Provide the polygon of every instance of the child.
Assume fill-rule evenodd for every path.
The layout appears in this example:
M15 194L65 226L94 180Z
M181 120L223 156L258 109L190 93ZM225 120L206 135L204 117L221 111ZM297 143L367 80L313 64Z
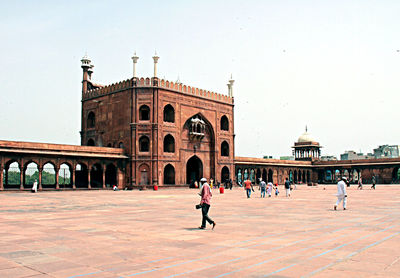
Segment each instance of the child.
M279 194L278 184L275 184L275 188L274 186L275 192L275 193L276 198Z

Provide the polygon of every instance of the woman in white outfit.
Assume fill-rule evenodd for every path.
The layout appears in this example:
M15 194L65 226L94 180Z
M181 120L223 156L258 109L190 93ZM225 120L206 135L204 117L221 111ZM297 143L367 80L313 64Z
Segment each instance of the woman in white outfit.
M335 205L334 206L334 210L336 210L342 200L343 202L343 209L346 210L347 197L346 188L347 179L346 177L342 177L340 181L338 182L337 187L337 201Z

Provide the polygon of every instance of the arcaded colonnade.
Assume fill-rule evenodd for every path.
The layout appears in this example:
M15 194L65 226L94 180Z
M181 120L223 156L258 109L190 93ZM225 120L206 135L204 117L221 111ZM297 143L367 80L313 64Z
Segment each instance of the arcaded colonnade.
M317 174L317 183L335 183L341 176L345 176L350 179L351 183L357 183L360 177L364 183L371 183L374 175L376 183L387 184L396 183L400 183L400 158L384 158L380 159L347 160L347 161L342 160L336 161L317 161L313 162L313 166L314 170Z
M311 161L296 161L288 160L264 159L240 157L235 157L235 179L236 183L242 183L246 179L250 179L253 183L258 184L260 180L260 178L266 182L271 182L275 184L283 184L287 178L294 183L298 184L300 183L311 184L316 182L316 176L313 174Z
M67 145L49 144L6 141L0 141L0 190L15 189L25 190L31 188L34 181L38 181L38 190L47 189L110 188L116 185L120 188L125 187L125 167L127 158L123 153L123 149L111 148L88 147Z

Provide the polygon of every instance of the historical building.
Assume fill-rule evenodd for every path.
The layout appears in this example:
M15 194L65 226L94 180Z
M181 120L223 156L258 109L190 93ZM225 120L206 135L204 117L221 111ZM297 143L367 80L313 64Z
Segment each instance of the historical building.
M293 150L293 154L296 160L308 161L319 160L321 153L320 149L323 147L317 142L307 131L307 126L306 129L304 133L299 137L297 143L296 141L293 147L291 147L295 150Z
M400 183L400 158L390 158L399 154L395 146L381 146L373 151L377 156L386 158L355 160L349 156L336 160L322 161L321 156L321 145L306 130L293 145L293 156L285 159L235 157L233 79L228 82L228 95L223 95L185 85L179 82L170 82L157 77L158 56L154 55L154 73L152 78L137 78L135 69L139 58L135 54L132 58L133 64L133 75L130 79L106 86L92 81L94 65L86 55L82 60L83 77L82 84L81 146L7 141L0 141L0 190L29 190L34 180L38 180L39 189L102 189L111 188L116 185L120 188L136 188L151 187L155 185L166 186L181 186L190 184L203 177L221 182L231 178L235 184L240 184L247 178L258 184L261 179L274 183L283 184L286 178L296 183L304 183L311 185L318 183L333 183L344 174L355 183L361 176L364 182L369 182L374 175L378 183Z
M232 88L234 81L230 80L228 86L229 95L223 95L185 85L164 80L157 77L157 65L159 57L154 56L154 76L150 78L136 78L136 65L138 58L135 54L132 58L133 62L133 78L112 85L104 86L92 82L93 65L87 56L82 59L83 78L82 85L82 109L81 144L89 146L99 146L118 147L123 149L129 160L127 167L126 183L132 186L189 184L205 176L221 182L232 177L234 170L234 102L232 94Z

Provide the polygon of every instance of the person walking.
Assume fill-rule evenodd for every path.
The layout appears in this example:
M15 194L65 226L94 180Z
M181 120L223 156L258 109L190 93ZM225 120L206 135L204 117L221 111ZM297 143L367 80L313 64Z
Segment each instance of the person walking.
M37 188L38 184L36 178L35 180L32 187L31 192L33 193L37 193Z
M251 197L251 193L252 189L254 192L253 187L251 182L248 178L246 181L245 179L244 185L245 183L245 188L247 196L247 198L250 198Z
M374 189L375 191L376 178L374 175L372 178L372 184L371 189Z
M291 184L289 180L288 179L287 177L285 183L286 197L290 197L290 190Z
M272 182L268 182L267 187L267 193L268 197L271 197L272 193L272 190L273 186Z
M278 184L276 183L274 188L275 190L275 196L277 197L279 194Z
M266 183L262 180L261 179L259 186L259 187L261 191L261 198L265 198L266 187L267 187Z
M358 189L362 190L363 188L362 179L360 176L358 180L358 185L357 189Z
M233 184L232 179L229 179L228 183L230 191L231 189L232 191Z
M201 178L200 182L202 186L201 194L201 200L200 204L202 212L202 223L199 229L205 229L206 227L206 222L208 222L211 226L212 224L212 229L214 229L216 225L215 221L212 220L208 215L209 210L210 208L212 193L209 185L206 178Z
M343 209L346 210L347 198L346 188L347 186L347 179L346 177L342 177L340 181L337 184L337 201L335 205L334 206L334 210L337 210L337 208L342 200L343 202Z

